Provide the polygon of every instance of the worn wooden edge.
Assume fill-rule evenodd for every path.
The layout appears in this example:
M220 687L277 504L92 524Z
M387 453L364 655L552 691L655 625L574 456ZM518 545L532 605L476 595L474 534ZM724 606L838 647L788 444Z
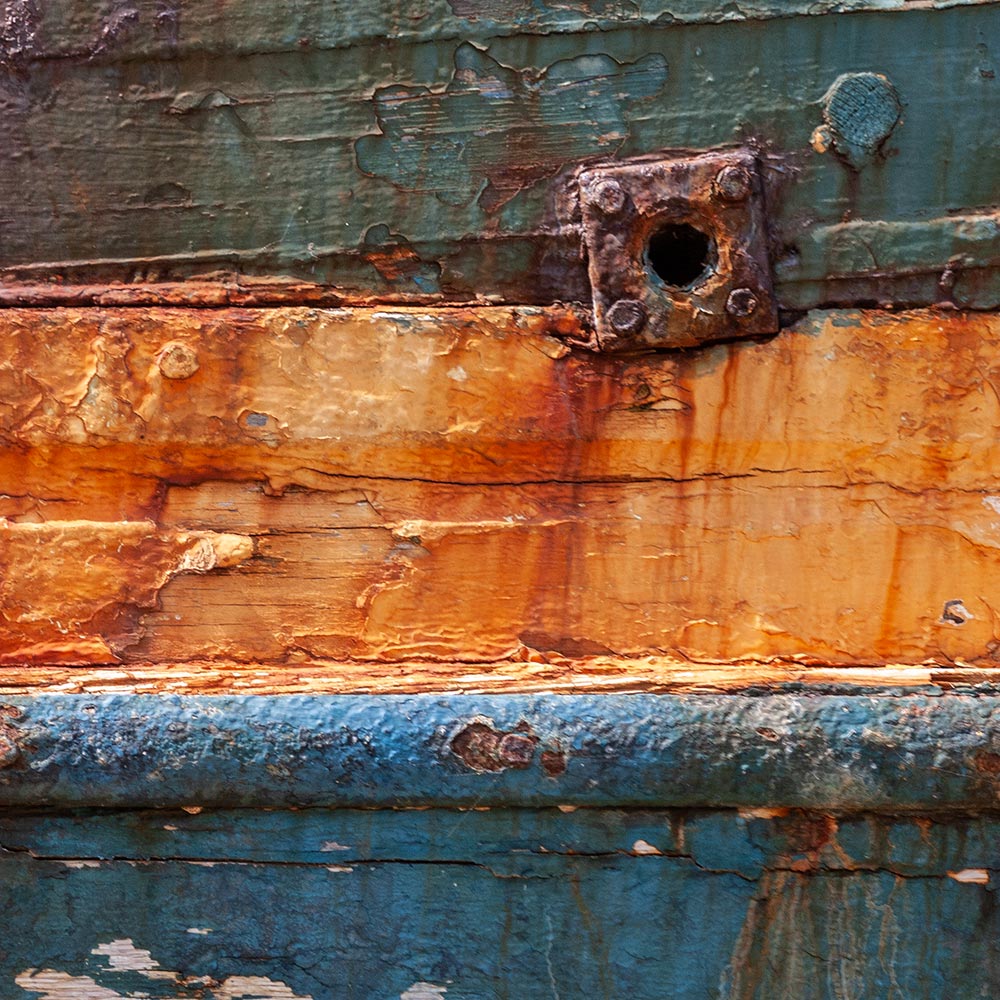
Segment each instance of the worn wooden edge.
M810 659L757 661L695 662L663 657L646 657L638 659L593 657L572 659L525 650L525 659L480 662L448 660L309 662L284 664L202 661L139 663L118 666L30 665L6 664L0 668L0 697L46 695L258 695L381 695L676 694L731 694L792 688L818 691L830 688L852 692L915 690L929 688L941 693L988 685L1000 689L1000 669L959 664L945 668L936 663L858 666L832 665Z
M241 0L227 3L224 17L209 0L195 0L176 10L139 4L82 3L78 0L51 0L43 4L29 3L12 5L0 36L9 52L0 64L15 69L30 61L83 58L102 64L145 57L174 58L200 54L249 54L323 51L389 39L396 44L425 41L501 37L513 34L564 34L683 24L761 21L788 17L833 15L872 11L883 13L989 4L994 0L751 0L738 5L697 0L657 0L640 4L595 6L582 0L536 4L529 2L498 4L483 0L433 0L414 9L395 2L374 2L361 11L356 4L310 0L292 5Z
M251 696L41 695L4 698L0 802L3 806L80 807L265 807L542 806L569 803L582 807L792 808L895 812L996 808L1000 756L1000 697L992 693L819 694L801 691L752 695L581 695Z

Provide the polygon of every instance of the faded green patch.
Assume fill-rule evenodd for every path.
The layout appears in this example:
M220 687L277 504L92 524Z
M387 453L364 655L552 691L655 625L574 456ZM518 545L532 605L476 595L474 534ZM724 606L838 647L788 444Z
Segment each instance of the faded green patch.
M555 172L565 162L588 156L614 154L628 138L634 106L660 95L667 79L667 61L657 53L623 64L605 54L583 55L554 63L542 71L506 67L475 46L464 42L456 51L454 76L442 92L423 87L391 86L375 92L375 112L381 134L362 136L355 145L360 170L384 179L404 190L431 192L448 204L465 205L477 198L484 211L494 212L523 190Z

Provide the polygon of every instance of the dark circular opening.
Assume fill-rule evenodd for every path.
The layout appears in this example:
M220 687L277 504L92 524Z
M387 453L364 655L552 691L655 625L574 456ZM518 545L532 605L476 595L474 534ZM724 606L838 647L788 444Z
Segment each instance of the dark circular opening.
M674 223L665 225L656 231L649 240L647 255L650 268L665 284L676 287L684 287L692 285L705 274L711 263L711 240L705 233L687 223Z

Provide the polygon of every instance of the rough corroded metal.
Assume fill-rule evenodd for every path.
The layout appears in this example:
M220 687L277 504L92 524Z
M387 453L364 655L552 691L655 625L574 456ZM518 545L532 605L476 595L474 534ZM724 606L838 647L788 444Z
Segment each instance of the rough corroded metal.
M7 696L5 724L20 752L16 761L0 771L0 803L9 806L359 806L659 806L924 811L993 809L1000 779L1000 702L994 694L834 695L806 691L765 695L481 696L431 694L416 696L258 696L172 697L168 695Z
M604 351L691 347L715 340L774 333L778 328L777 304L773 296L763 192L754 155L744 149L723 153L692 156L666 155L587 168L579 175L580 209L594 304L597 346Z

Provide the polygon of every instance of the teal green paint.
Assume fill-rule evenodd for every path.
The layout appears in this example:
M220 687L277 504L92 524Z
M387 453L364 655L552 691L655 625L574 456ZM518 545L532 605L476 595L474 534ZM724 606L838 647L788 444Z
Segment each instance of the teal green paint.
M440 11L414 34L403 29L392 42L359 36L351 47L304 26L319 8L303 8L305 45L290 47L292 20L273 45L244 51L245 36L227 25L227 41L197 7L167 59L158 47L167 44L142 17L98 58L29 59L6 78L0 99L0 161L7 194L0 260L8 277L64 276L67 280L162 279L232 270L329 282L348 291L470 298L478 293L512 301L586 300L588 292L571 213L557 203L562 170L588 158L759 141L768 155L775 264L781 302L790 307L887 299L907 305L950 297L958 304L987 308L1000 302L990 224L1000 163L1000 99L989 30L997 8L987 5L700 24L680 23L532 34L516 18L499 34L484 20L472 20L457 38L443 29L450 15ZM858 72L883 74L899 94L904 116L873 161L856 171L836 153L815 153L809 139L823 120L823 98L838 76ZM380 274L366 250L366 235L381 225L400 235L420 282ZM555 78L599 68L592 89ZM950 263L949 290L939 288Z
M454 53L455 75L442 94L391 86L375 93L375 111L381 135L360 137L355 148L359 167L366 173L386 180L400 189L433 193L450 204L465 206L477 196L483 209L498 208L525 188L554 173L565 163L565 149L587 149L590 155L613 155L628 134L631 117L643 114L644 106L661 95L669 73L664 58L655 52L623 65L604 55L582 55L556 62L542 72L515 71L496 62L475 46L463 43Z
M859 170L877 158L885 142L900 121L902 110L898 96L891 82L881 75L873 73L857 73L841 76L833 85L824 100L824 116L834 148L854 167Z
M280 52L349 47L394 38L407 42L441 39L457 40L523 33L573 33L620 28L644 29L675 24L736 22L859 11L904 11L908 0L745 0L737 5L725 0L636 0L627 4L564 0L376 0L361 6L351 0L299 0L294 5L256 0L228 0L222 17L214 0L187 0L182 4L130 4L107 0L49 0L21 5L21 31L13 17L2 39L23 58L56 58L84 54L96 59L166 57L195 53L241 52ZM980 3L984 0L931 0L935 8Z

